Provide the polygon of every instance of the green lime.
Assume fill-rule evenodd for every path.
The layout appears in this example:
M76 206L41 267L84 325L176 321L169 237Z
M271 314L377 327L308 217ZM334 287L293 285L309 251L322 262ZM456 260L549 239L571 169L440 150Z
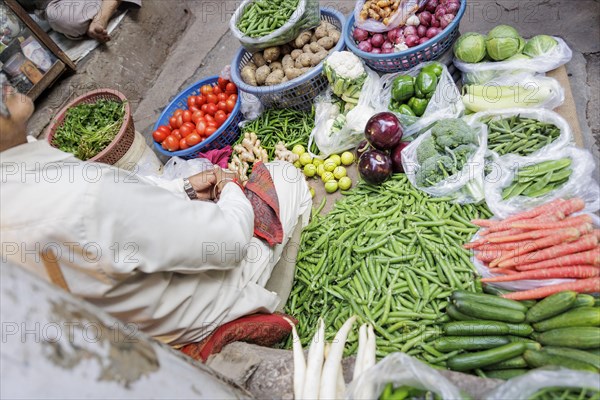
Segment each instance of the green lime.
M337 191L338 189L338 182L334 180L331 180L325 183L325 189L327 193L333 193Z
M341 161L343 165L347 166L351 165L354 161L354 157L353 153L346 151L342 153L341 157Z
M328 159L323 163L325 170L326 171L332 172L337 166L337 165L334 160Z
M325 171L324 165L322 164L321 164L317 166L316 174L320 177L322 176Z
M302 145L298 144L294 146L292 150L292 153L296 154L299 156L300 156L306 152L305 148Z
M308 164L311 164L313 160L309 153L304 153L300 156L299 160L301 164L302 165L304 166Z
M333 173L336 179L341 179L341 178L346 176L347 174L346 168L342 166L339 166L334 169Z
M311 195L312 198L314 198L315 194L315 189L313 187L309 187L309 191Z
M323 160L319 158L315 158L313 159L313 163L316 167L317 166L324 164L324 160Z
M352 187L352 182L350 178L346 176L341 178L340 179L338 183L340 189L343 190L347 190Z
M341 165L342 161L340 156L336 154L332 154L334 155L329 156L329 159L333 160L336 164L336 166L337 166Z
M323 173L321 177L322 181L326 183L327 182L333 180L335 180L335 177L333 173L329 171L327 171Z
M313 164L306 164L304 167L303 171L306 177L314 177L317 172L317 167Z
M296 161L292 164L297 168L301 169L302 167L302 166L299 160Z

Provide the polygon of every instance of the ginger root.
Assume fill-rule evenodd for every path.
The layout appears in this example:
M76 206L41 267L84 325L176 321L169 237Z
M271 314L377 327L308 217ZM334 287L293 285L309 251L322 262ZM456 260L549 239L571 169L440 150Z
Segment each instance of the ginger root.
M278 160L286 161L292 163L293 163L299 159L299 157L297 154L293 153L284 146L286 145L282 142L278 142L276 146L275 147L275 159Z

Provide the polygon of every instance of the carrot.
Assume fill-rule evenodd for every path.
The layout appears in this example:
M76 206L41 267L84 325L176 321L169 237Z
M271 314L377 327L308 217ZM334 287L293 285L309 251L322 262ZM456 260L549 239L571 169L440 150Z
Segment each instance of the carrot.
M539 269L577 265L600 266L600 248L595 248L595 249L583 252L567 255L553 259L544 260L539 262L516 266L516 269L521 271Z
M520 229L507 229L509 230L498 231L491 233L490 233L484 238L489 239L487 238L501 237L513 235L522 233L526 230Z
M499 265L504 261L541 249L560 244L566 241L571 241L577 239L580 234L574 230L572 236L566 235L552 235L536 240L527 241L517 248L510 252L509 251L489 264L491 268Z
M585 207L585 203L583 199L579 198L573 198L560 203L556 206L556 211L560 212L567 216L579 211L583 210Z
M591 233L600 241L600 229L594 229Z
M547 212L551 212L556 207L560 204L564 203L566 201L562 199L557 199L546 204L539 206L527 211L516 214L504 220L506 222L511 222L524 219L529 219L534 218L538 216Z
M563 228L580 226L582 224L589 223L593 222L591 216L587 214L574 217L569 217L561 221L535 223L527 221L517 222L513 222L508 225L512 228L531 230L554 229L561 229Z
M475 219L470 222L478 226L483 227L490 227L492 226L497 222L495 221L485 219Z
M489 242L494 243L520 242L534 239L538 239L549 236L555 235L559 235L570 236L574 234L575 230L569 229L563 229L559 230L553 229L546 229L542 230L534 230L526 232L520 234L488 239Z
M598 239L593 235L587 235L583 236L574 242L558 244L558 241L554 246L545 248L542 250L527 254L524 258L515 257L511 259L510 257L496 264L502 268L516 266L522 264L529 264L545 260L555 259L561 256L563 256L593 249L598 246ZM553 237L548 237L537 241L540 242L551 242L549 239ZM564 235L554 235L560 238L564 238Z
M510 242L506 243L486 243L478 247L475 251L506 251L513 250L522 246L521 242Z
M488 263L502 256L502 252L498 251L485 251L479 253L475 255L476 256L474 257L483 262Z
M512 269L507 268L505 269L494 269L491 271L495 274L506 275L512 275L521 273Z
M507 275L481 279L482 282L504 282L521 280L536 279L578 278L587 278L600 276L600 268L579 265L581 266L574 266L544 269L513 273L511 269L506 271L511 271Z
M512 229L512 224L516 223L520 223L529 225L533 224L544 223L557 222L564 219L564 214L556 211L552 211L540 215L530 219L526 219L515 221L511 221L505 220L498 223L488 228L485 235L495 232L499 232Z
M483 239L477 239L477 240L464 244L463 243L463 248L468 249L474 249L485 244L487 240Z
M531 300L544 298L558 292L570 290L580 293L595 293L600 292L600 277L593 277L595 278L590 278L578 280L571 282L537 288L537 289L528 290L509 293L502 295L502 297L514 300Z

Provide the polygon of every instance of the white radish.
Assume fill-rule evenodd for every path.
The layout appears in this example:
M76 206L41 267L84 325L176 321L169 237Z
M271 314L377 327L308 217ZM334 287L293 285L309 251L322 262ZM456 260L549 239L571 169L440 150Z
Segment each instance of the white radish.
M345 393L346 387L343 374L343 368L341 362L338 368L338 376L336 384L336 398L339 399L343 399Z
M376 364L376 339L373 328L370 324L367 332L367 342L363 360L363 372L370 368Z
M327 358L323 367L323 372L321 378L319 397L322 400L337 399L336 394L336 384L338 377L338 371L341 365L341 362L346 341L350 330L356 319L356 316L352 316L345 322L337 333L332 344Z
M310 345L309 350L304 384L302 394L302 398L311 400L319 398L319 391L321 380L321 374L323 366L324 355L325 335L324 323L322 319L319 319L319 325Z
M294 324L291 320L285 318L288 323L292 326L293 344L294 372L294 378L293 382L294 392L294 399L302 399L304 380L305 382L306 364L303 349Z
M354 365L353 380L356 380L363 370L364 355L367 339L367 324L362 324L359 330L359 339L358 350Z

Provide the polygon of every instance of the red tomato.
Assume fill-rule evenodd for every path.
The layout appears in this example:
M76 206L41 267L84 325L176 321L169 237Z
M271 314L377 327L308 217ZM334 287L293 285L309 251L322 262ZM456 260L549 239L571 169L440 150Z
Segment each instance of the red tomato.
M226 111L230 113L231 112L234 110L236 103L236 101L230 98L226 101Z
M208 137L214 133L217 129L216 127L208 126L206 130L206 137Z
M215 86L213 89L213 94L218 95L222 93L223 93L223 91L219 86Z
M181 114L177 116L176 119L177 124L177 128L181 127L183 123L183 119L182 114Z
M192 122L197 125L200 121L203 121L204 116L204 112L200 111L197 111L193 113L192 118Z
M208 108L209 104L203 104L201 107L201 111L205 113L209 112L208 111Z
M226 87L229 82L230 81L221 77L219 77L217 83L221 90L225 90Z
M177 130L173 130L170 136L172 136L176 137L178 141L182 138L181 134L179 129L175 129Z
M232 99L235 102L237 102L238 98L238 96L235 92L234 94L230 94L228 99Z
M187 122L183 124L182 127L184 126L188 126L192 131L195 129L195 124L192 122Z
M185 138L186 141L189 146L193 146L201 142L202 140L201 136L197 133L193 133L191 134Z
M196 107L200 107L204 104L206 104L206 97L202 95L200 95L196 97Z
M161 125L156 129L162 131L168 134L170 134L172 129L170 126L171 125Z
M206 123L208 123L212 121L214 121L214 119L213 115L207 114L204 118Z
M237 92L237 87L233 82L229 82L226 86L225 91L226 93L231 94L236 94Z
M175 135L171 134L171 135L167 137L163 143L168 151L175 151L179 150L179 145L180 139L178 139Z
M192 114L195 112L200 110L200 108L196 106L191 106L193 107L189 107L189 111L193 113Z
M220 126L226 121L227 117L226 112L222 110L219 110L215 115L215 120L218 124Z
M187 125L183 125L179 130L181 137L184 138L186 137L196 129L193 129L191 128Z
M209 103L208 105L205 117L208 115L214 116L214 115L218 109L216 104Z
M218 101L226 101L228 99L228 95L225 93L221 93L217 95Z
M209 127L219 128L219 124L214 120L207 122L207 131Z
M182 119L184 123L187 122L191 122L192 120L192 112L188 110L185 110L182 114Z
M183 113L183 110L181 109L177 109L174 114L175 117L177 117Z
M169 119L169 125L170 125L172 129L174 129L178 128L177 123L177 118L174 116Z
M186 139L187 138L182 138L179 143L179 146L181 150L182 150L186 149L190 147L187 142Z
M217 108L218 110L227 111L227 105L225 101L221 101L217 103Z
M153 138L156 142L161 143L165 140L168 135L169 137L169 133L165 133L163 130L157 129L157 130L153 132Z
M217 95L213 94L209 94L207 97L207 103L212 104L217 104L218 102L218 100Z
M188 108L194 107L196 105L197 97L193 95L188 97L187 102Z
M210 85L204 85L200 88L200 92L201 94L206 96L207 95L213 93L213 87Z
M205 121L203 119L196 124L196 132L202 137L205 135L205 131L207 126Z

